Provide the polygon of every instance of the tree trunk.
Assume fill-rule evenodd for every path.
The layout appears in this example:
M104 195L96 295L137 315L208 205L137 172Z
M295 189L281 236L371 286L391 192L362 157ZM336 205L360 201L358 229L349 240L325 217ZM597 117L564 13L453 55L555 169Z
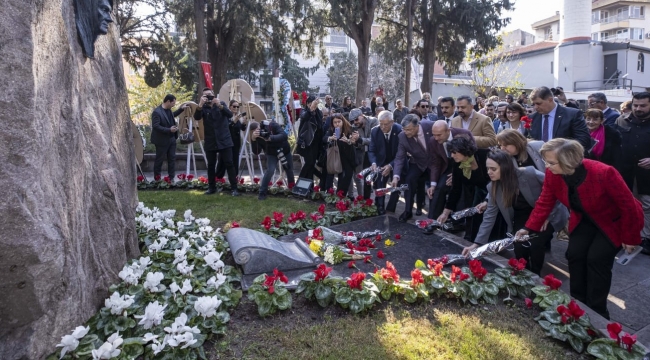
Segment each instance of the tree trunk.
M435 53L436 45L437 29L432 26L425 29L423 45L423 71L421 83L421 91L431 93L432 89L434 71L436 58Z
M370 91L368 82L369 70L369 42L362 45L359 41L355 41L358 48L358 73L355 96L356 100L356 107L360 106L362 101Z
M205 30L205 16L204 12L205 8L205 0L194 0L194 19L196 34L197 58L200 63L201 62L208 61L207 44ZM199 62L199 79L197 93L205 86L205 78Z

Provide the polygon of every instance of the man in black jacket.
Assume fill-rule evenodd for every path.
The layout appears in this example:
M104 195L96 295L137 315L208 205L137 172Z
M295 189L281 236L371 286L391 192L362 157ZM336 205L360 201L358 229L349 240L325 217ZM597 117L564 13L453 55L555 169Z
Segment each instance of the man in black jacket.
M163 103L154 110L151 116L152 123L151 142L156 146L156 156L154 164L154 178L160 179L163 162L166 158L168 167L168 174L171 181L174 181L175 173L175 164L176 142L178 135L178 127L176 126L175 117L181 114L188 104L184 102L176 111L172 113L171 109L176 105L176 97L170 93L164 97Z
M316 163L319 157L321 151L324 133L323 126L323 113L319 110L318 105L320 100L311 94L307 100L307 107L301 113L296 152L304 158L304 163L299 176L302 178L313 179Z
M260 185L259 200L265 200L267 196L268 185L277 167L279 161L287 175L288 188L293 188L295 181L293 170L293 161L287 134L283 130L277 122L264 120L259 126L253 130L252 135L253 142L252 147L254 153L258 153L263 150L266 155L267 168ZM251 123L251 130L255 127L256 123Z
M215 98L212 90L204 87L199 106L194 114L194 119L199 120L203 119L205 141L204 146L208 163L208 181L209 187L205 194L210 195L216 192L215 170L217 157L218 152L226 167L228 176L232 191L232 196L239 196L232 152L234 144L229 129L229 120L233 115L224 102Z

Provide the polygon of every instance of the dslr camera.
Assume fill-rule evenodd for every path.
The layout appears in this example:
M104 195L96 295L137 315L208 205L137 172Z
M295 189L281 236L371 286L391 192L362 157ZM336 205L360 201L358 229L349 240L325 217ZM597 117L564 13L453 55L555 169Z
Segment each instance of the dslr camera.
M265 139L266 139L270 138L271 134L270 128L269 126L270 122L268 120L264 120L260 122L260 126L259 130L260 135L259 136Z
M563 93L562 88L551 88L550 90L554 96L557 96Z
M203 105L203 107L211 107L212 105L213 99L216 97L213 95L206 95L207 100Z

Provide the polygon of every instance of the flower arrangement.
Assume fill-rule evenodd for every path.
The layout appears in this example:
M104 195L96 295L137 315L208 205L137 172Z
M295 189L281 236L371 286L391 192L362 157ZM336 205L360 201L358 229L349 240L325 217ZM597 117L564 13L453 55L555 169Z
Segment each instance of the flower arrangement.
M273 314L278 310L285 310L290 308L292 304L292 298L290 293L286 288L284 284L288 283L288 278L280 271L276 268L271 276L263 274L254 279L253 283L248 290L248 298L256 303L258 307L258 312L261 317Z
M508 296L504 301L511 300L511 296L525 297L530 296L531 288L535 285L534 274L525 268L527 262L524 258L519 259L511 258L508 262L508 268L496 268L494 272L506 281L506 288L508 292Z
M547 335L561 341L568 342L579 354L585 349L585 342L589 342L591 339L589 332L591 325L588 315L579 306L573 299L566 305L559 305L554 309L546 310L539 314L535 319L547 333Z
M589 344L586 351L591 355L599 359L619 359L623 360L630 359L640 359L644 357L644 349L635 342L637 342L636 335L631 335L622 331L622 326L616 322L607 324L607 330L611 339L602 338L596 339Z
M127 263L118 275L122 281L110 287L103 307L83 326L79 326L69 335L65 335L58 345L60 353L51 355L48 359L150 358L157 357L183 358L204 356L202 344L211 334L224 334L226 324L230 318L228 311L237 305L242 295L240 290L234 290L233 283L239 280L239 274L230 266L224 264L221 258L229 249L221 233L209 226L209 219L196 219L188 209L181 217L177 217L174 210L162 211L156 208L150 209L140 203L136 210L136 227L143 256Z
M562 284L561 280L555 278L553 274L548 274L543 281L543 285L534 287L530 290L537 295L536 296L532 303L538 304L543 310L554 309L560 305L567 305L571 299L568 295L560 291L559 289Z

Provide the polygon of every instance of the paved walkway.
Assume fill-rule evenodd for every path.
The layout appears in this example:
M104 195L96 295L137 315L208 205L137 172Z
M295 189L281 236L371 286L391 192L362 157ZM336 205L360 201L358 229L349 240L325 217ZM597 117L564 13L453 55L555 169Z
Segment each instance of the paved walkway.
M638 342L650 348L650 255L639 254L627 265L614 264L612 285L608 299L608 304L611 320L622 324L625 332L636 334ZM542 276L551 273L563 281L562 290L569 294L569 280L568 264L564 256L569 242L553 239L551 253L546 255L546 263L542 271ZM609 321L590 311L589 314L595 327L602 330L606 333L606 326ZM394 213L388 213L388 215L398 217L404 210L404 201L402 197ZM442 232L444 236L466 246L470 244L460 237ZM515 255L511 253L498 258L501 263L505 264L508 258ZM422 216L416 216L408 222L414 224L415 220L427 218L426 210ZM207 176L207 171L198 171L197 176ZM153 173L145 173L146 178L153 180ZM249 182L249 177L244 173L245 180ZM176 172L179 174L185 170Z

